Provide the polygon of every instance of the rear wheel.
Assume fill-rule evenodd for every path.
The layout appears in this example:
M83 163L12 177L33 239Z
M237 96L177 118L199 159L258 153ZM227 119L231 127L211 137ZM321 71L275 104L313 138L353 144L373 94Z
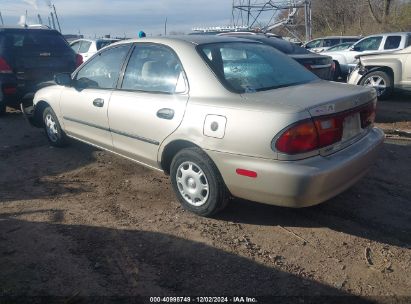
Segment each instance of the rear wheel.
M43 122L45 131L50 144L57 147L62 147L67 145L67 137L63 130L62 130L56 115L52 108L49 106L44 109L43 114Z
M389 97L392 93L393 89L393 82L391 78L386 72L382 71L374 71L365 75L361 81L360 84L367 87L372 87L376 90L378 98L381 99L385 99Z
M202 216L210 216L222 210L227 204L229 200L229 193L219 172L212 160L199 148L194 147L184 149L177 153L171 164L171 178L173 188L180 202L185 209Z

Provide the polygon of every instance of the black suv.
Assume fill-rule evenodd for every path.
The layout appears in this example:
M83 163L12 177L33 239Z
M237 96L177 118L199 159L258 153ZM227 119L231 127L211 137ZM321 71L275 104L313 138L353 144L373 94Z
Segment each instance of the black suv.
M0 27L0 115L5 112L6 105L11 107L18 108L20 103L24 100L31 100L38 88L45 82L52 80L55 74L66 72L72 73L82 62L82 57L74 52L60 33L54 30L41 28L22 28Z

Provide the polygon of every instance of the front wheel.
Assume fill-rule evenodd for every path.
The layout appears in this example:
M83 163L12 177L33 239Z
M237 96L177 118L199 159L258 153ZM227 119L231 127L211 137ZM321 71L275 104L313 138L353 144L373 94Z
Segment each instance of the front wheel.
M376 90L378 98L382 100L387 98L392 94L393 88L392 80L391 78L386 72L382 71L374 71L365 75L363 79L360 82L361 85L368 87L372 87Z
M47 138L48 138L49 143L53 146L58 147L62 147L67 145L67 137L63 130L62 130L56 115L52 108L49 106L44 109L43 114L43 123Z
M185 209L202 216L210 216L222 210L227 205L229 198L229 193L219 172L212 160L199 148L186 148L177 153L172 162L170 171L173 188L180 202Z

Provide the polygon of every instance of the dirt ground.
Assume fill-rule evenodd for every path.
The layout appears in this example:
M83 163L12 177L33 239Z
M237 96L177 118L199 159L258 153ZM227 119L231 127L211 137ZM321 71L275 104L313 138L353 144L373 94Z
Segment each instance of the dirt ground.
M393 100L379 103L377 121L389 134L378 161L366 177L346 192L318 206L296 210L271 206L235 199L223 213L212 219L201 218L184 211L175 198L168 177L106 152L75 142L65 149L50 148L42 130L29 127L19 112L9 112L0 119L0 303L60 300L64 303L149 302L148 296L257 296L259 303L318 302L338 303L349 302L411 303L411 140L391 131L400 130L403 136L411 129L411 96L398 96ZM61 298L41 298L54 295ZM281 296L277 298L266 298L262 296Z

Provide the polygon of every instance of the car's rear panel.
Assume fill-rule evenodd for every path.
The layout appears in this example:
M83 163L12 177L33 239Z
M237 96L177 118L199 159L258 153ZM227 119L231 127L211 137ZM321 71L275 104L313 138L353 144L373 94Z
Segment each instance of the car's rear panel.
M8 64L12 70L12 74L6 79L2 80L3 85L6 80L9 86L16 86L15 102L18 102L26 93L33 93L37 90L37 86L41 83L52 80L55 74L65 72L72 72L76 67L76 56L62 36L62 35L55 31L40 29L5 29L0 32L0 55Z
M333 77L333 61L331 57L327 56L311 54L305 54L303 55L291 55L292 58L301 64L314 73L319 77L326 80L331 80Z

